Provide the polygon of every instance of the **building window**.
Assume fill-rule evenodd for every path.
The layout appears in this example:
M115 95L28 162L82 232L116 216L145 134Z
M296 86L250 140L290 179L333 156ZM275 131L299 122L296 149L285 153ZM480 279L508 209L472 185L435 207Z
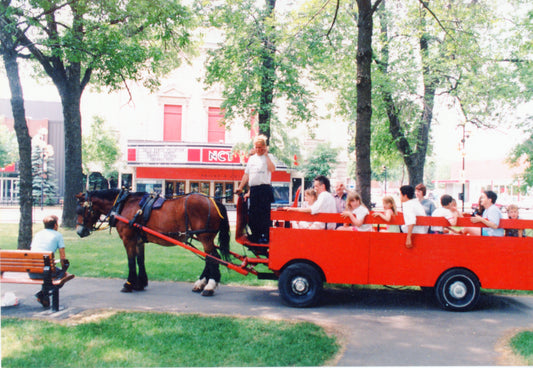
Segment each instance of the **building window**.
M163 141L181 141L182 115L182 106L178 105L164 105L164 126Z
M190 182L190 192L193 193L200 193L204 194L208 196L210 195L210 183L208 182Z
M218 107L209 107L208 112L208 143L225 143L225 126L220 124L223 118L222 110Z
M170 198L172 198L176 196L184 195L185 193L185 182L183 181L165 181L165 197Z
M215 199L221 200L224 203L232 203L234 202L233 197L234 187L234 183L232 182L215 182L214 185L215 191L214 193Z
M162 193L163 184L161 181L155 180L138 180L137 183L136 188L137 186L136 191L140 192L155 193Z

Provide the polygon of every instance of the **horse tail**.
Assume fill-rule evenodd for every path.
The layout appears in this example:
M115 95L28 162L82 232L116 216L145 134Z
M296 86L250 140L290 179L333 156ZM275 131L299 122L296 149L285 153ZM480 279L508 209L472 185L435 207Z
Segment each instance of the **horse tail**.
M229 260L230 256L230 226L226 207L219 201L215 201L215 202L222 217L219 227L218 239L219 241L219 248L221 252L222 258L227 261Z

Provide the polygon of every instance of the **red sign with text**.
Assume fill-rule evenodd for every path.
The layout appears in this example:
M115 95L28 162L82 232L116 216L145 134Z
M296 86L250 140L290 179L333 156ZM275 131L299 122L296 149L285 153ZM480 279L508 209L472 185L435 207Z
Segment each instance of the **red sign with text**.
M218 149L214 148L210 149L204 148L202 151L202 163L240 163L240 159L239 155L235 154L230 150L226 149Z

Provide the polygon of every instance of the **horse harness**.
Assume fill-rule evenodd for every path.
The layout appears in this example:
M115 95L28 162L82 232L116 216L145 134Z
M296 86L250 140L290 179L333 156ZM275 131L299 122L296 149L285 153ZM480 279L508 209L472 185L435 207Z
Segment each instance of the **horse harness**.
M161 208L166 199L162 197L157 193L150 194L146 193L141 199L139 203L140 208L129 222L129 226L133 227L134 222L144 226L149 221L152 211ZM217 233L219 230L213 229L190 230L189 218L187 210L187 203L189 196L194 193L185 194L185 207L184 211L185 215L185 228L188 229L184 232L168 233L163 234L171 237L178 238L184 236L187 238L186 242L190 244L190 239L194 239L196 235L204 233ZM109 219L110 226L115 226L117 221L114 216L121 213L125 203L131 194L127 189L122 189L115 200L115 202L109 214L107 215L106 220ZM219 215L222 219L223 217L213 198L210 197L203 194L195 193L208 198L209 209L213 203ZM140 235L145 242L147 241L145 232L137 229L141 233ZM206 224L210 224L211 215L211 211L208 211L208 216Z

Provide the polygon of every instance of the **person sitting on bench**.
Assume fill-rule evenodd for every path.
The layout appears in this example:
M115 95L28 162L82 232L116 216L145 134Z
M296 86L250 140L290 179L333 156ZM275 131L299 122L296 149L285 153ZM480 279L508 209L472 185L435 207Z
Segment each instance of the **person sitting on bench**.
M48 215L43 219L44 229L35 234L31 244L31 251L48 251L55 252L59 250L61 264L61 268L57 267L55 268L56 272L51 277L60 279L64 276L69 265L69 261L66 257L64 240L62 234L58 232L58 217L54 215ZM29 277L33 279L42 279L44 274L29 273ZM43 305L43 291L41 290L36 295L38 301Z

